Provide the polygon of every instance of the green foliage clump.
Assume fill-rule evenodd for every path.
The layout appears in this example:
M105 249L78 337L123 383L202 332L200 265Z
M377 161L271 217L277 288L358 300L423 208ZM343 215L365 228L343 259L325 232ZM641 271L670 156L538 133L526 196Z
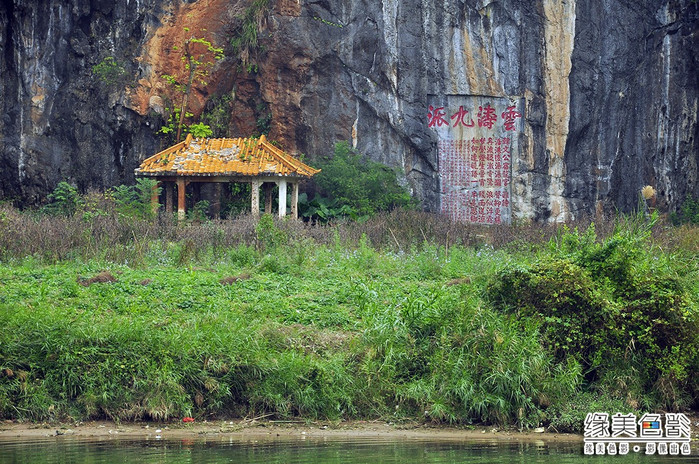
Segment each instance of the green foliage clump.
M209 126L214 137L220 138L229 136L229 126L231 118L231 107L233 100L233 94L226 94L221 96L214 96L207 101L205 109L200 118L201 122Z
M261 28L261 24L265 13L269 7L269 0L253 0L251 4L247 7L241 15L237 16L237 23L234 28L230 39L230 43L234 53L241 61L242 66L249 72L257 72L257 67L256 60L261 47L259 40L259 33Z
M193 123L189 125L183 122L181 126L178 125L181 117L181 110L178 108L174 108L173 112L169 114L167 121L160 128L156 133L163 135L165 143L173 144L178 142L176 137L178 128L179 126L183 133L191 133L194 138L205 138L213 136L213 131L210 126L202 122L198 123ZM191 118L194 113L187 112L183 118Z
M211 203L207 200L202 200L197 202L194 206L188 213L188 217L191 221L204 222L208 220L207 213Z
M301 216L305 218L317 220L324 223L330 220L348 216L353 219L357 219L358 217L355 209L346 204L342 204L340 199L324 197L316 193L313 199L309 201L306 193L299 194L299 207Z
M193 137L198 138L207 138L212 136L213 132L209 126L203 123L195 123L188 126L187 131L192 134Z
M257 134L262 135L268 135L271 128L272 114L268 107L266 103L261 104L257 105L256 109L259 116L256 121L256 130Z
M82 199L76 187L62 180L48 196L49 203L42 208L43 212L50 214L57 214L67 216L71 216L76 213L76 212L83 203Z
M256 227L257 245L263 250L273 250L287 242L288 238L286 234L283 230L280 230L274 222L273 216L269 214L263 214L260 218Z
M699 311L671 260L660 260L648 251L651 228L657 217L645 221L641 215L620 224L612 236L602 241L597 241L593 225L584 233L567 231L557 240L552 240L551 255L528 266L509 266L499 272L488 286L489 299L496 307L527 320L532 319L540 323L544 341L559 359L577 358L586 368L588 379L606 383L619 394L627 396L636 404L643 401L669 409L677 409L691 405L690 392L697 389L697 382L692 374L699 351ZM619 389L613 385L621 375L636 380Z
M398 184L396 173L388 167L380 163L367 160L343 141L336 144L333 157L321 160L318 167L322 170L313 178L316 184L325 196L336 202L324 205L327 211L323 211L326 215L330 212L330 208L335 208L339 215L348 214L356 217L369 216L381 211L388 211L400 207L411 207L415 204L409 193ZM318 206L308 205L322 211L323 207L320 200L313 200L320 204ZM306 210L302 209L302 215L309 208L304 205Z
M103 83L108 86L124 85L126 82L127 74L123 64L119 62L112 56L108 56L92 67L92 73Z
M611 316L596 291L594 282L588 271L568 259L541 260L535 266L511 266L501 271L488 289L492 303L499 308L507 309L518 317L529 318L535 316L541 320L544 340L550 350L560 359L565 359L570 353L579 356L584 360L588 360L591 352L595 352L599 347L590 343L605 326ZM604 345L605 339L599 341Z
M144 219L153 219L157 213L153 208L151 200L153 194L159 195L160 189L156 180L148 178L137 178L135 186L122 185L115 187L111 190L111 197L115 203L117 212L123 216Z
M671 214L671 219L674 225L686 224L699 225L699 199L695 199L690 197L685 200L678 212Z

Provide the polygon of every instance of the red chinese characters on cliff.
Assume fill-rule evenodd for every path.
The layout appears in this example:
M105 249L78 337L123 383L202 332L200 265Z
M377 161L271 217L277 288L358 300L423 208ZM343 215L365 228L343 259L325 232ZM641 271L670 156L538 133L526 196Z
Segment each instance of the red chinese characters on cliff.
M478 106L477 119L478 127L489 129L493 129L499 120L495 109L487 103L486 106ZM446 107L435 107L431 105L428 108L428 127L432 128L437 127L448 126L451 124L446 120L447 112ZM515 106L509 106L501 113L500 118L505 131L516 131L517 119L521 118L522 114L517 111ZM450 118L453 123L452 127L462 126L467 127L475 127L475 122L469 117L469 111L463 106L459 106L458 110L451 114Z
M504 127L506 131L513 131L517 129L515 129L516 119L521 117L520 113L516 111L516 106L508 106L506 110L501 114L501 116L504 122Z
M497 119L495 109L488 104L485 107L479 106L478 117L478 127L485 127L491 130Z
M428 127L433 128L439 136L438 147L441 211L454 220L479 224L490 224L509 223L512 211L511 200L511 181L512 151L518 147L518 133L523 111L515 101L506 97L446 96L438 104L428 106Z
M469 111L465 110L463 106L460 106L458 111L451 116L451 120L456 120L453 125L453 127L457 127L459 125L466 127L474 127L474 122L470 117L467 123L466 119L468 116Z
M440 127L444 125L450 125L444 118L446 115L444 107L440 107L436 108L430 105L428 109L428 127Z
M444 140L439 142L440 168L442 175L442 212L455 220L484 224L500 224L504 214L509 213L510 203L509 183L510 177L510 149L511 139L507 137L484 137L465 140Z

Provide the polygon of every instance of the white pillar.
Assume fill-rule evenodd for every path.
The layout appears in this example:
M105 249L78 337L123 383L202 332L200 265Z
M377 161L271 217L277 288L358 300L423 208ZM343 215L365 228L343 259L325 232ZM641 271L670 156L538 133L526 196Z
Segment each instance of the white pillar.
M279 199L278 203L279 207L279 217L283 217L286 215L287 199L287 184L286 180L281 180L278 182L279 192Z
M258 180L251 180L251 212L254 218L259 216L259 190L261 182Z

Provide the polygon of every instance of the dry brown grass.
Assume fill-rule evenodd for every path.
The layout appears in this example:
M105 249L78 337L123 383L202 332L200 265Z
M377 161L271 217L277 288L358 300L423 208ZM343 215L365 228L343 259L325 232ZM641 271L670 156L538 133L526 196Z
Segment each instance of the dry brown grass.
M335 331L327 329L318 329L314 327L300 324L293 324L289 325L270 325L261 330L260 335L271 343L302 350L307 354L313 354L322 355L326 353L334 353L346 350L356 335L352 332L344 331Z
M117 278L112 275L109 271L103 271L98 274L88 279L83 279L79 277L77 280L80 285L87 287L93 284L98 283L109 283L118 282Z
M229 276L224 278L219 281L222 285L231 285L236 282L238 281L250 279L251 275L248 273L243 273L236 276Z
M183 265L204 256L224 254L228 250L242 245L257 246L256 219L249 214L226 220L218 220L201 223L179 223L171 216L161 215L155 222L120 216L113 210L106 209L108 214L88 216L79 213L72 217L40 215L36 213L20 212L6 205L0 205L0 260L19 259L31 256L50 262L54 262L79 257L84 259L97 258L143 266L145 256L156 239L161 243L178 243L182 246L179 262ZM564 228L584 230L593 222L599 240L611 235L618 219L613 217L583 218L569 224L546 224L534 222L510 225L486 226L454 222L438 214L409 210L396 210L391 212L380 214L364 222L340 221L325 225L275 218L275 225L284 232L290 242L308 241L325 245L332 245L339 241L342 246L357 247L363 235L373 247L379 249L408 251L427 242L448 249L455 245L471 247L488 244L496 248L509 248L515 250L530 250L542 246L561 234ZM699 234L696 226L684 226L677 228L660 225L653 230L654 241L669 249L685 249L696 253L699 248Z

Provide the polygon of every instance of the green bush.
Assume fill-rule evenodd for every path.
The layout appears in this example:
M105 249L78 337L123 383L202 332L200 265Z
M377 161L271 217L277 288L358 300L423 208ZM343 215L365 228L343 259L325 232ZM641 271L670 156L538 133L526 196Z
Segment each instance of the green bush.
M260 249L265 250L273 250L282 245L287 243L288 239L287 235L283 230L279 229L275 223L272 215L268 214L263 214L260 218L256 228L257 243Z
M230 40L230 44L234 55L241 60L241 64L249 73L258 71L256 62L258 53L262 48L259 38L260 26L263 17L269 9L269 0L253 0L248 7L244 10L242 14L236 16Z
M415 204L410 195L403 187L398 184L395 172L385 165L368 160L351 148L347 142L340 142L335 145L334 156L320 161L319 166L322 170L313 179L324 195L337 202L331 206L335 208L349 208L337 214L348 214L352 212L358 216L368 216L380 211L388 211L398 207L411 207Z
M126 84L127 78L127 73L122 63L117 61L113 56L107 56L99 63L91 68L94 76L98 78L101 82L107 86L122 86Z
M232 103L234 99L234 93L218 96L214 96L209 99L206 104L205 110L200 117L200 121L210 128L214 137L225 137L229 136L229 127L231 119L232 107Z
M213 132L209 125L199 122L201 123L193 123L187 127L187 131L192 134L196 138L205 138L213 136Z
M68 216L72 216L83 203L82 199L79 194L76 187L71 185L64 181L60 181L52 193L51 192L48 196L49 203L42 209L44 213Z
M187 213L189 221L204 222L208 220L207 213L211 203L207 200L202 200L197 202L191 210Z
M671 214L671 220L675 225L688 224L699 225L699 199L695 199L691 197L685 200L678 212Z
M153 219L158 212L152 207L151 199L154 192L159 196L160 190L157 180L148 178L137 178L135 186L122 185L115 187L111 190L111 197L115 203L117 211L123 216L144 219Z
M326 223L331 220L348 216L353 219L357 219L357 214L355 209L346 204L341 204L340 199L332 199L316 194L314 198L309 201L306 193L302 193L299 197L298 204L301 217L317 220L322 223Z
M527 320L532 318L540 322L544 342L559 359L575 358L586 366L588 381L602 379L619 370L619 362L633 368L641 386L632 390L638 402L643 395L654 396L653 406L674 409L688 406L691 402L690 392L696 389L697 382L691 374L699 349L699 316L696 299L692 299L682 282L671 258L660 259L650 251L649 236L654 220L646 222L637 217L625 219L610 238L597 242L593 226L584 233L567 231L551 243L553 255L526 266L509 266L497 273L488 286L487 295L495 307Z
M488 288L491 302L498 308L506 310L521 318L533 318L540 322L544 343L560 360L572 355L583 362L589 362L599 347L592 343L610 322L610 309L599 295L594 282L588 271L567 259L541 260L532 266L520 267L511 266L500 271Z

